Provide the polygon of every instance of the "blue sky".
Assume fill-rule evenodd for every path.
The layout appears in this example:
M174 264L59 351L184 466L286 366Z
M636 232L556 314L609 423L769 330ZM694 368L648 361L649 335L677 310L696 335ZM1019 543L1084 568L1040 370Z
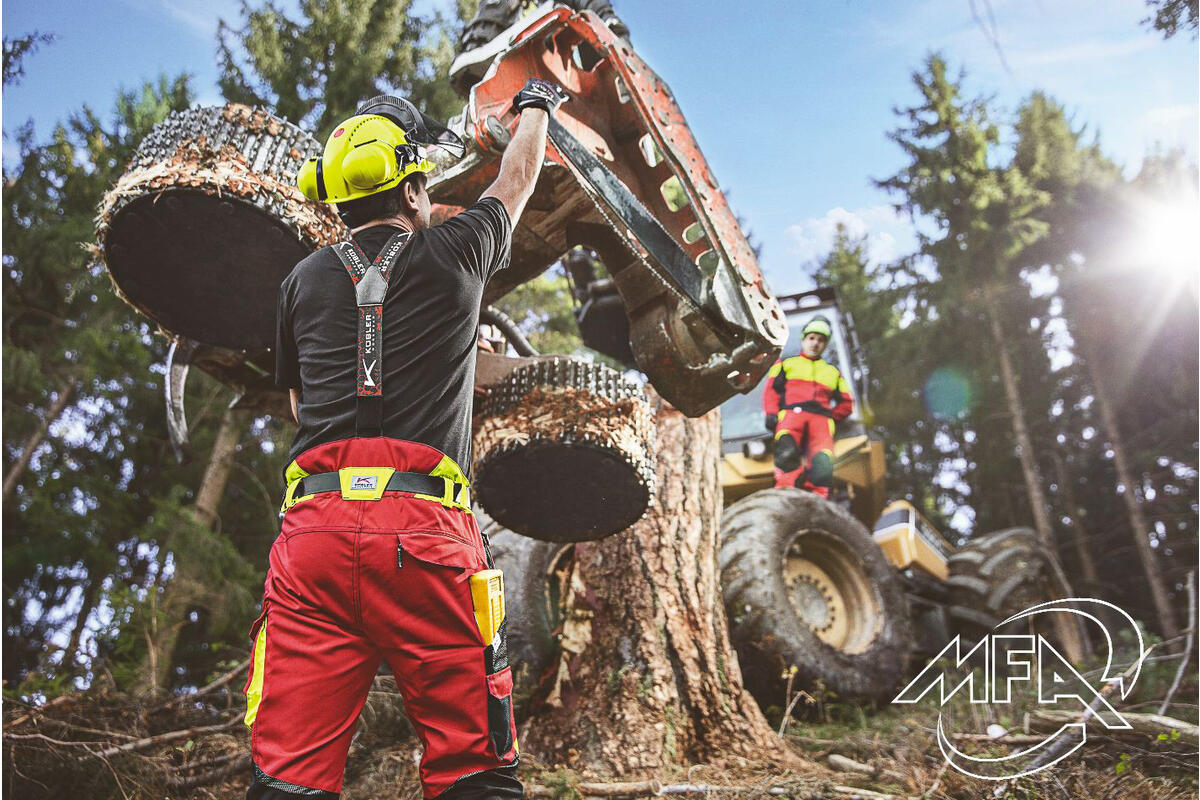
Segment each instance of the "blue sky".
M762 267L778 293L807 288L806 270L827 248L837 221L870 236L874 256L884 260L912 248L911 225L891 212L888 196L871 184L902 166L901 152L884 136L896 123L892 108L915 100L910 76L930 50L943 51L953 67L967 70L970 92L994 96L997 110L1010 114L1033 89L1044 89L1066 105L1077 123L1099 132L1104 150L1132 173L1151 149L1179 147L1196 160L1198 119L1198 46L1187 34L1165 42L1138 23L1147 13L1141 0L975 0L753 2L614 0L640 54L671 86L721 184L763 248ZM191 71L200 102L216 102L215 34L218 17L236 20L237 0L105 0L84 4L74 0L10 0L3 5L4 36L14 37L35 29L57 34L58 40L27 59L25 80L3 93L4 130L8 133L32 116L41 135L83 102L105 112L119 87L133 87L161 72ZM990 9L1000 53L984 30ZM421 0L427 8L442 0Z

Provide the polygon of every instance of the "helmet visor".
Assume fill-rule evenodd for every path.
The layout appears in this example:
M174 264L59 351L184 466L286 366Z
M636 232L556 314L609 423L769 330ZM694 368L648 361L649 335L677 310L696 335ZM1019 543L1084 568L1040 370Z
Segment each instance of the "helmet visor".
M368 100L357 109L355 115L373 114L386 117L401 127L410 143L419 147L438 147L457 159L465 154L465 145L461 138L452 132L444 125L425 114L404 98L393 96L383 95Z

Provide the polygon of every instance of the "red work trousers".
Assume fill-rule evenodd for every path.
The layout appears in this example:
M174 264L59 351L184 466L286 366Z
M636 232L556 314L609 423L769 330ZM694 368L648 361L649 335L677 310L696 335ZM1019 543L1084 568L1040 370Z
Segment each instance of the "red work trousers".
M517 744L511 705L512 681L502 634L485 643L475 619L468 577L488 567L484 544L472 514L406 493L386 492L380 500L346 501L337 491L315 494L286 511L282 531L271 549L262 613L251 632L254 643L251 674L246 684L254 777L249 797L274 797L300 795L333 798L341 791L345 761L356 722L382 660L391 667L408 716L424 747L420 770L425 798L436 797L460 782L474 784L481 773L516 764ZM308 475L351 466L389 466L401 471L429 473L445 458L439 451L421 444L379 438L346 440L319 446L301 455L296 462ZM519 787L508 769L502 784Z
M781 415L775 433L775 484L776 488L793 487L805 489L828 498L833 476L833 445L834 421L827 416L799 410L786 410Z

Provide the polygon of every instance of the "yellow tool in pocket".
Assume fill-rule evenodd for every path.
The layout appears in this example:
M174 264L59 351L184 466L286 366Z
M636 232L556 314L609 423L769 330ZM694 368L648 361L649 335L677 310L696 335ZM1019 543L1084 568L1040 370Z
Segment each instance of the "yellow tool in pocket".
M505 617L505 607L502 570L489 569L470 575L469 582L474 612L478 627L485 644L491 644Z

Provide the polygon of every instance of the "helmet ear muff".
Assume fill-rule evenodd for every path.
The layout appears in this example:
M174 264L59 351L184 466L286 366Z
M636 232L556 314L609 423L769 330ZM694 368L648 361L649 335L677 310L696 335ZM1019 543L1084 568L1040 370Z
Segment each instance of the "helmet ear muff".
M323 178L322 157L311 157L302 164L297 174L297 185L307 199L312 201L321 202L325 200L326 194Z
M357 191L369 190L383 185L393 180L401 170L396 154L391 147L380 141L376 140L353 148L341 161L341 174L348 185Z
M433 171L434 165L423 157L420 143L408 140L406 131L389 118L374 113L350 118L339 125L328 139L322 156L311 158L302 165L296 175L296 183L307 199L337 204L352 201L392 188L408 175L416 172L427 173Z

